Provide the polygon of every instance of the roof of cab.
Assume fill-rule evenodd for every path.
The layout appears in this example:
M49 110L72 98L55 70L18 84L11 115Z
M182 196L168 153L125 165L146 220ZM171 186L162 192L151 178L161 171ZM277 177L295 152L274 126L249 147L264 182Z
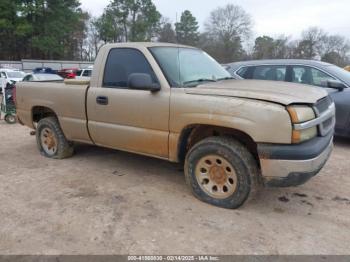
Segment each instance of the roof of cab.
M178 44L169 43L153 42L127 42L123 43L113 43L107 44L104 46L112 48L123 47L147 47L145 48L154 47L180 47L191 48L195 48L195 47Z

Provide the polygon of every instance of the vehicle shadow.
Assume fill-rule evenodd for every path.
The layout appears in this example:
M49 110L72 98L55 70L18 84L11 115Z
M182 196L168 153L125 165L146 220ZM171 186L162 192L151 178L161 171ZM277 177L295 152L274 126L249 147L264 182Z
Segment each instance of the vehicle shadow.
M175 176L178 177L183 177L183 166L178 163L172 163L165 160L155 158L137 154L91 145L81 144L77 144L75 147L75 153L74 158L85 159L88 161L95 161L103 166L104 169L109 169L113 173L119 173L117 172L126 173L130 172L133 173L141 173L142 176L159 176L160 179L168 179Z
M348 147L350 147L350 138L342 137L336 137L335 136L334 141L335 146Z
M130 180L138 179L142 180L145 186L150 186L148 177L152 177L152 181L157 181L157 186L161 185L165 187L174 189L173 194L178 194L178 198L184 195L192 196L185 182L183 165L178 163L172 163L164 160L136 154L90 145L78 144L75 148L76 153L73 157L90 162L96 162L96 165L103 167L106 172L110 174L114 173L117 176L127 176L131 175ZM294 188L289 189L285 188L264 188L262 187L258 194L246 205L244 205L238 210L261 210L258 212L268 212L277 208L277 212L285 212L278 209L283 203L285 196L292 201L293 193L301 191ZM194 205L202 206L205 203L198 203ZM217 208L213 206L207 205L207 208ZM288 212L288 205L283 209ZM300 207L302 210L308 206ZM195 201L194 196L192 201Z

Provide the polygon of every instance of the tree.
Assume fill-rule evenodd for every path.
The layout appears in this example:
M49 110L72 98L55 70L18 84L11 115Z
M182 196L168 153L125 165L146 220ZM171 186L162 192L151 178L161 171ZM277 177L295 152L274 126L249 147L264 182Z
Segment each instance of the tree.
M322 61L328 62L342 67L348 64L349 55L350 51L350 44L348 40L344 37L337 35L331 35L325 37L323 45L323 51L321 54L322 58L321 56Z
M246 13L244 9L237 5L229 4L224 7L218 8L211 12L208 20L205 25L206 31L218 38L232 40L237 37L244 38L248 38L251 33L252 22L249 14Z
M173 28L172 24L168 19L164 18L163 18L160 24L160 26L158 34L158 40L159 42L176 43L176 34L174 29Z
M80 9L80 2L76 0L3 0L0 3L0 42L1 52L0 57L7 59L36 58L51 59L80 58L80 48L84 38L86 13Z
M272 37L267 36L264 36L256 38L254 47L253 58L258 59L277 59L290 58L291 50L290 46L288 44L288 38L283 36L278 37L277 39L273 39Z
M269 59L274 58L275 44L275 43L274 39L268 36L262 36L264 37L260 37L256 38L255 42L254 51L253 55L255 59Z
M98 30L99 37L104 43L113 42L119 42L126 41L127 39L128 33L127 28L124 29L124 25L126 27L126 21L121 20L124 18L118 16L111 7L107 7L102 15L94 21L94 27L95 25L97 32Z
M90 18L90 19L87 23L87 32L86 37L84 41L84 49L83 47L84 52L84 56L83 60L93 61L95 58L102 44L102 39L101 41L97 26L98 24L98 19L96 18Z
M30 32L30 28L28 28L26 23L19 20L16 14L18 10L19 5L19 1L6 0L2 0L0 3L0 51L1 49L0 56L1 59L16 59L17 57L14 51L17 47L17 38L26 35Z
M333 52L326 53L321 59L322 61L337 65L341 67L343 67L347 65L346 58L347 57L343 57L336 52L331 51Z
M302 32L302 37L300 41L298 43L295 49L294 56L298 58L313 59L321 56L321 54L326 35L323 30L317 27L312 27Z
M150 41L154 35L155 36L158 29L161 16L154 5L151 0L113 0L106 8L96 24L101 38L106 42L116 42L139 41Z
M199 28L198 23L196 19L189 10L185 10L182 14L180 20L180 22L175 23L175 28L177 40L179 43L193 46L197 45L199 38L199 34L198 30Z
M243 40L248 38L250 36L252 24L250 16L239 6L228 4L227 6L218 8L211 12L210 16L205 25L205 32L202 36L201 44L205 46L201 46L218 60L224 63L238 60L245 55L242 45Z

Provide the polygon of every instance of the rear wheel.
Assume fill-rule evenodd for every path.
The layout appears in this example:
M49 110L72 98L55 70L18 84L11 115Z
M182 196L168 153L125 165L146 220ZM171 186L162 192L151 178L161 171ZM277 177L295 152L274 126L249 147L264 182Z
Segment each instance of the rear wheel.
M224 137L210 137L198 143L191 149L187 155L185 163L185 174L187 183L191 188L193 193L198 199L216 206L233 209L241 206L249 197L253 196L257 189L258 185L258 177L259 173L256 161L250 152L240 143L232 138Z
M5 121L9 124L15 124L17 122L16 119L15 115L10 114L6 114L8 115L5 115Z
M58 120L54 117L46 117L48 118L41 119L38 123L37 127L36 136L38 148L41 154L47 157L57 159L63 159L72 156L73 152L73 146L65 137L58 122Z

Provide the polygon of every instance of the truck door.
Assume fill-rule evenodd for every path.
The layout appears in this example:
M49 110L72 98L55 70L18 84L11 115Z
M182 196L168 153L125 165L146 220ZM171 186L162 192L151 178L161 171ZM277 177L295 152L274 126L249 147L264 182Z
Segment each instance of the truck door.
M150 61L146 58L144 53L135 48L112 48L108 54L104 72L100 71L101 77L100 86L91 86L88 92L87 101L88 126L91 137L95 144L107 147L164 158L168 158L169 112L170 88L161 84L161 90L157 92L152 92L145 90L137 90L128 88L128 78L131 73L145 73L150 75L154 83L161 83L159 78L162 77L159 67L154 70L157 65L154 59Z

